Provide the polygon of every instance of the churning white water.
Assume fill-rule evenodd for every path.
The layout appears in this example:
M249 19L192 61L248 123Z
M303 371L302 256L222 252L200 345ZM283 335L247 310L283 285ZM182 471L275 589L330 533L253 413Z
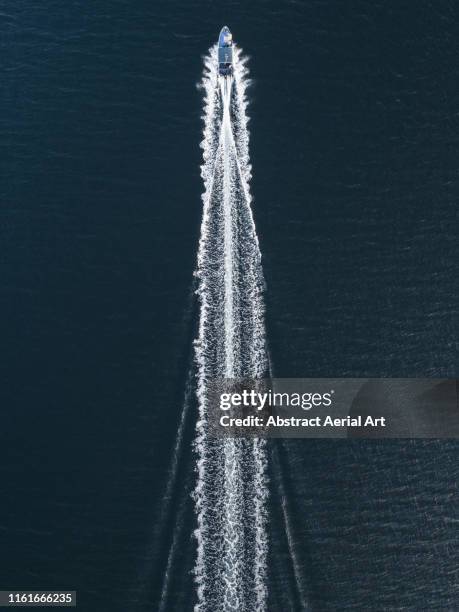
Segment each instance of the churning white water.
M267 458L266 443L263 439L216 438L209 435L209 411L219 409L209 405L209 391L212 380L224 378L263 378L267 371L267 352L264 327L263 280L258 241L252 214L249 187L251 172L248 148L249 141L246 90L249 83L247 69L240 49L234 48L234 76L223 78L218 76L217 49L215 45L206 57L202 85L204 92L204 119L202 176L204 181L203 215L197 265L198 293L200 304L199 331L195 346L199 411L195 442L197 480L194 495L197 524L197 553L194 572L197 589L196 611L204 612L227 611L261 611L266 609L267 505Z

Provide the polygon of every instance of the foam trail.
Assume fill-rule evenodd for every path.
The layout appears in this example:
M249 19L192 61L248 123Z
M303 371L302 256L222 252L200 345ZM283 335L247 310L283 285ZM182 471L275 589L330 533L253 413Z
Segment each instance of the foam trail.
M200 305L199 330L195 346L197 369L197 389L199 416L196 428L195 449L197 461L197 480L194 496L197 521L197 553L194 572L197 589L196 612L233 611L250 610L262 612L267 606L266 561L268 541L266 528L268 487L266 441L259 439L216 439L209 435L209 416L208 395L211 382L218 378L261 378L267 373L267 352L264 323L263 282L260 251L251 209L249 185L251 171L248 148L249 141L246 90L248 84L247 71L240 49L235 48L233 77L222 79L217 74L217 48L213 47L206 58L202 84L205 95L205 102L202 176L204 181L203 214L196 272Z
M223 199L224 221L224 262L225 296L224 307L225 315L224 319L225 339L225 377L230 378L234 377L234 316L233 311L234 307L233 274L233 233L232 224L231 155L235 153L231 149L233 144L231 136L230 109L229 111L231 88L231 81L226 79L220 82L223 104L222 139L221 143L223 158Z
M177 517L174 529L172 542L169 550L166 567L164 574L160 600L158 612L165 612L169 603L170 585L173 573L173 565L179 544L179 540L184 529L185 521L186 504L185 500L182 500Z

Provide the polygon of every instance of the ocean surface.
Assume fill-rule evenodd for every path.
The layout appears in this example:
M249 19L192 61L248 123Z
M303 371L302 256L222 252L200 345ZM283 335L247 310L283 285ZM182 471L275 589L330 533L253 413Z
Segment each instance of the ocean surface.
M198 322L194 276L201 221L203 94L199 88L204 56L226 23L250 60L249 115L252 207L262 254L268 347L275 377L457 377L457 204L459 197L459 7L452 2L270 1L235 2L34 0L14 3L1 2L0 185L1 440L0 589L78 590L78 609L87 612L191 611L197 600L192 573L196 556L196 521L191 495L197 474L191 448L197 414L189 375ZM268 611L453 611L459 609L458 492L458 443L454 441L302 440L274 442L270 445Z

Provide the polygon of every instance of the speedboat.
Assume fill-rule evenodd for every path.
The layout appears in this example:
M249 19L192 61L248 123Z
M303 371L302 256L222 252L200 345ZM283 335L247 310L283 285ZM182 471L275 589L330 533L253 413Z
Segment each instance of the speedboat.
M228 27L224 26L220 32L218 42L218 52L219 74L222 76L228 76L232 75L233 65L233 46L232 35Z

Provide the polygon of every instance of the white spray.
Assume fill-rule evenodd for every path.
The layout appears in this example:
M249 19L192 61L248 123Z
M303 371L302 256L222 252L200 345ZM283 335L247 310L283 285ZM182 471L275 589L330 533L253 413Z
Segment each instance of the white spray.
M249 187L251 172L248 149L249 138L246 93L248 82L246 66L239 49L234 47L233 76L223 78L218 75L217 50L215 45L206 57L202 84L205 94L202 174L205 190L203 196L204 206L196 274L199 280L198 293L200 304L199 331L196 346L199 416L196 428L195 450L197 462L197 481L194 496L197 521L197 553L194 572L197 589L196 612L235 611L247 610L263 612L267 604L266 568L267 546L267 460L266 443L263 439L216 438L209 435L209 411L208 398L211 382L218 378L262 378L267 372L267 354L264 322L263 283L259 246L252 214Z

